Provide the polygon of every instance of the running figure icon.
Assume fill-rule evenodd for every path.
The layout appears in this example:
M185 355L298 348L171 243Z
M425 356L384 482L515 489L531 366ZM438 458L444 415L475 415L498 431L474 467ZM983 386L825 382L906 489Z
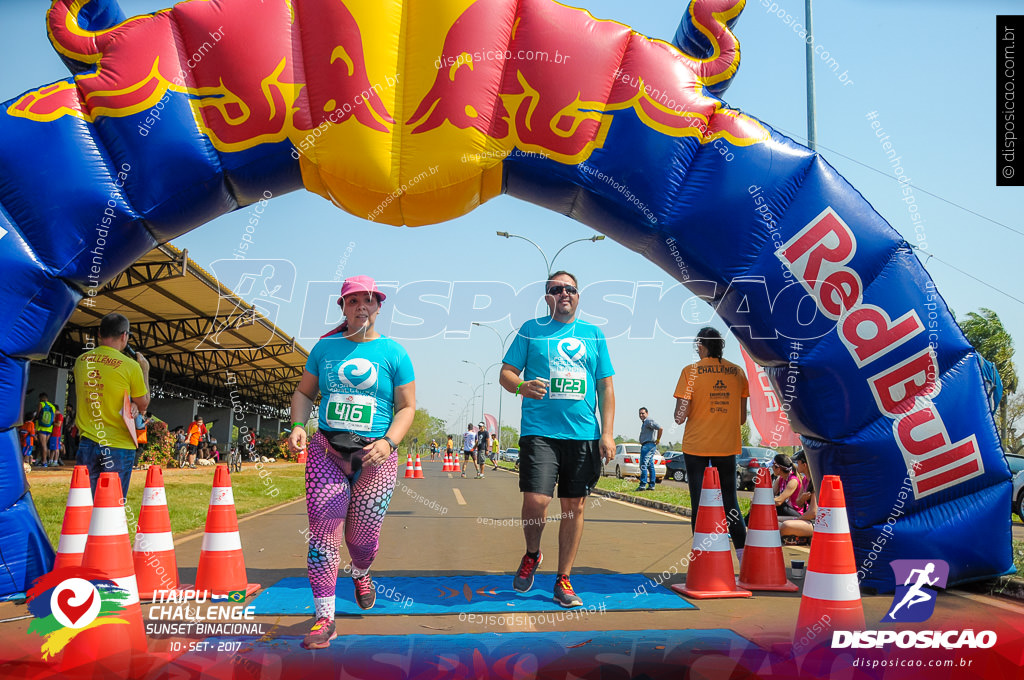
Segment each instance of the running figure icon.
M937 576L933 579L928 578L935 570L934 562L928 562L924 569L912 569L903 585L907 587L917 574L917 581L906 592L902 600L887 614L888 618L895 619L894 613L906 604L907 610L914 605L932 600L934 595L922 589L926 586L933 586L941 579Z

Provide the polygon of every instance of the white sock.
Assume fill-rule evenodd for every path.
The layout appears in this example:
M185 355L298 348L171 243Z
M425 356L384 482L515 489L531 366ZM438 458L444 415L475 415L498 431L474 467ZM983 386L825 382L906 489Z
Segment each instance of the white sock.
M317 619L324 618L333 620L335 617L335 598L333 595L329 597L314 598L315 608L315 615Z

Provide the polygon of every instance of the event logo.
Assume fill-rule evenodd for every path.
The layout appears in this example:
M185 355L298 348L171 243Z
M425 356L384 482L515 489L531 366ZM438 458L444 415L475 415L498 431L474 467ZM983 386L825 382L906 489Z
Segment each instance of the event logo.
M98 571L71 567L57 570L40 577L28 594L27 608L34 618L27 631L45 637L41 649L44 660L52 657L63 650L77 636L87 630L104 625L128 625L128 621L115 615L123 611L131 596L129 592L119 587L112 581L103 577Z
M209 265L219 288L216 317L197 334L201 339L193 349L197 351L231 351L264 347L274 340L275 335L271 325L259 323L261 315L270 324L277 324L281 310L292 303L297 273L294 263L284 259L219 259Z
M345 384L357 390L365 390L373 387L377 381L377 371L373 364L366 359L358 358L344 362L338 369L338 377Z
M930 618L933 614L937 597L937 590L946 588L949 570L948 563L942 560L892 560L890 564L894 572L897 585L893 599L893 604L889 611L880 621L885 622L923 622Z
M574 338L560 340L557 346L557 350L560 355L567 360L574 363L580 363L585 359L586 353L586 347L584 343L578 339Z

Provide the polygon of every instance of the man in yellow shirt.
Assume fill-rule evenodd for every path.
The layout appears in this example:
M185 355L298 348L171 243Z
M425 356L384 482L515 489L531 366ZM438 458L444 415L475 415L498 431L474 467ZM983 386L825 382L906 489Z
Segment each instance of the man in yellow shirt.
M77 411L76 423L81 436L75 463L88 467L93 494L101 472L117 472L120 476L123 498L127 493L136 453L136 445L125 421L133 421L138 412L145 412L150 402L148 361L139 353L134 360L124 353L130 339L130 326L127 317L112 312L101 319L98 331L98 347L86 346L86 351L76 359L74 371ZM123 414L126 393L130 401L131 413Z
M676 399L675 422L681 425L686 423L682 444L691 500L691 529L695 526L705 468L712 464L718 470L723 502L733 543L740 558L745 544L746 530L739 508L736 491L736 457L741 451L741 426L747 419L748 381L742 368L722 358L725 341L716 329L706 326L697 333L696 345L700 360L682 369L674 394Z

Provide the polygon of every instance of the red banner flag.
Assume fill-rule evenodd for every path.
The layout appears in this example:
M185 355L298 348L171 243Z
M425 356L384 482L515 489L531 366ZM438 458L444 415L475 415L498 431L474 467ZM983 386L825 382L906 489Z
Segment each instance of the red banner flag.
M772 448L783 446L801 446L801 441L792 430L787 416L788 404L783 404L774 390L764 369L755 363L742 347L741 350L748 377L750 397L750 409L755 428L761 436L761 446Z

